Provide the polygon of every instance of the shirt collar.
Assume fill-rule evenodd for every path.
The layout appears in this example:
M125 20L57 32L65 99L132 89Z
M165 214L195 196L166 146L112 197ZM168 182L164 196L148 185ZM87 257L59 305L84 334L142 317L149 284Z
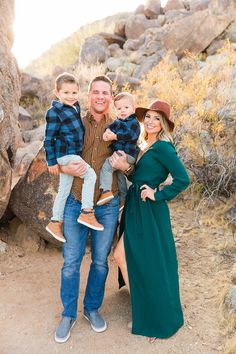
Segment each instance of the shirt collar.
M85 118L90 122L88 123L97 122L94 119L93 115L88 111L87 112L85 116ZM105 120L105 123L108 124L110 123L110 119L109 114L104 114L103 118L102 118L101 122Z
M74 109L73 107L68 105L66 105L57 100L53 100L52 102L52 106L60 110L61 110L66 107L68 108L72 107ZM75 106L78 110L79 108L79 102L77 101L73 106Z

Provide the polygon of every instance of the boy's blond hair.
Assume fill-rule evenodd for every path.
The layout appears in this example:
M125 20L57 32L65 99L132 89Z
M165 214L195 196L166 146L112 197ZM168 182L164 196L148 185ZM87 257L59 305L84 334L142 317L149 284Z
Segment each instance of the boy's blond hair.
M128 92L122 92L118 94L114 97L114 103L124 98L127 98L133 105L135 104L133 95Z
M59 91L61 88L63 83L69 83L76 84L78 87L79 89L79 83L75 76L74 75L67 72L64 72L56 77L55 82L55 90Z

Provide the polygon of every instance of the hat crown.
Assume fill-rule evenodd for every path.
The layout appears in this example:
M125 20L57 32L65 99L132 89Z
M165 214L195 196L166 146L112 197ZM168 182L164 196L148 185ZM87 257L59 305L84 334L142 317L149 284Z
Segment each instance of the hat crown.
M158 100L156 100L152 102L148 107L149 110L159 111L163 113L164 113L167 118L167 120L170 116L170 105L166 102Z

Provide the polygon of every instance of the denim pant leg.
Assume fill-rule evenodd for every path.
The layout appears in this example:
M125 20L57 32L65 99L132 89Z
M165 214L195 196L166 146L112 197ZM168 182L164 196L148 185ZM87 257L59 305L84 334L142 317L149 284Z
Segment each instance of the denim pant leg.
M59 181L58 192L54 201L53 209L52 214L53 214L51 220L59 221L63 221L64 210L66 202L67 199L70 193L74 177L70 175L61 173L59 177ZM69 162L74 161L81 161L82 159L80 156L76 155L65 155L65 156L57 158L57 160L58 164L63 165L67 165Z
M123 173L123 172L117 170L117 176L118 182L119 196L121 200L125 200L127 194L127 190L128 190L126 178L124 174Z
M64 234L67 242L63 244L63 253L64 263L61 272L61 298L64 309L63 308L62 316L67 316L75 319L77 316L77 309L80 281L80 268L83 257L84 256L89 229L76 221L81 210L81 203L75 199L72 193L71 193L68 198L66 203L64 217Z
M96 217L99 222L104 225L104 231L99 231L91 230L92 241L91 248L91 252L92 262L90 268L88 280L85 294L84 303L84 309L89 312L92 311L97 310L101 307L103 300L104 296L105 284L108 273L108 261L107 259L112 247L112 243L117 224L119 209L119 197L115 196L110 202L104 205L95 207L95 211Z
M85 175L82 177L84 181L83 180L82 193L82 209L93 209L94 203L94 191L96 180L96 174L94 170L88 165L89 166L87 171Z
M112 179L113 171L115 171L111 165L109 161L109 158L107 158L104 163L101 170L100 175L100 189L102 189L104 191L111 191L112 185Z
M128 186L127 184L127 180L125 176L122 171L117 170L118 186L119 191L119 195L121 199L121 200L125 200L127 193ZM126 154L127 160L129 164L133 165L135 162L135 158L132 156L128 154Z

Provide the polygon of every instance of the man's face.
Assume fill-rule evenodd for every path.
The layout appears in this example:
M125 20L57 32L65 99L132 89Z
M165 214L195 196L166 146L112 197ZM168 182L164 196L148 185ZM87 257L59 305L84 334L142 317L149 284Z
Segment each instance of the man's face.
M103 81L96 81L92 84L90 92L88 94L89 107L90 113L104 114L108 112L109 110L110 105L113 99L110 86L109 84Z

